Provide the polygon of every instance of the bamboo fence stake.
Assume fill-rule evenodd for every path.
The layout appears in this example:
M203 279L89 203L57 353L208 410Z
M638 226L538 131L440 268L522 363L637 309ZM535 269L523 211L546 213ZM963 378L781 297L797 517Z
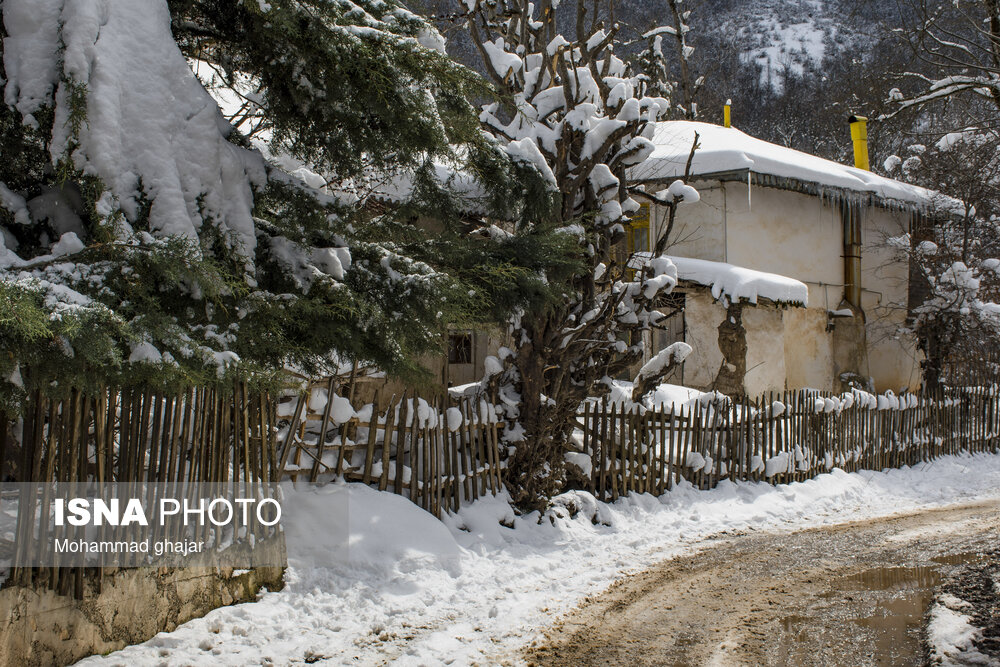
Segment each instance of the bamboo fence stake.
M310 482L315 483L319 475L326 444L326 439L332 407L335 400L336 383L335 376L331 375L328 381L327 390L327 401L323 410L317 445L317 454L310 475ZM373 415L375 414L374 405L373 407Z
M395 465L394 484L394 491L397 495L401 495L402 491L404 462L404 452L406 433L406 423L408 416L409 403L407 401L406 391L404 390L400 403L395 413L396 424L394 429L396 437L395 446L396 461Z
M374 457L376 441L378 416L379 412L380 390L377 390L373 398L372 409L368 427L365 461L362 482L367 485L371 483L371 475L374 462ZM316 462L318 467L319 460ZM323 436L321 431L321 440Z

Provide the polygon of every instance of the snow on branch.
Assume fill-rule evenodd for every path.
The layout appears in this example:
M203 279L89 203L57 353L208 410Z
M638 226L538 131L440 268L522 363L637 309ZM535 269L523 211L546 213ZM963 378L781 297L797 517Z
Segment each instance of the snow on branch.
M644 395L655 388L658 383L676 367L683 363L692 351L691 346L683 342L676 342L663 349L642 366L633 382L634 386L632 400L637 402Z

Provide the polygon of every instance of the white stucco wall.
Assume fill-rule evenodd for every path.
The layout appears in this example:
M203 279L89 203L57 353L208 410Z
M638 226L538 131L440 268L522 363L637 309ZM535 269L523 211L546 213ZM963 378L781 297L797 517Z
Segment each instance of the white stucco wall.
M715 182L698 184L700 200L697 204L684 205L679 208L666 252L667 254L723 262L727 262L726 233L726 208L728 204L725 184ZM665 230L668 223L666 211L663 207L653 207L654 240Z
M842 226L839 211L829 203L812 196L773 188L751 187L749 197L747 183L729 182L725 185L729 206L727 244L730 263L815 283L838 284L842 282Z
M843 307L843 225L839 205L815 196L732 181L697 183L703 201L679 208L670 254L718 261L792 277L809 286L809 308L784 311L783 364L761 352L764 338L774 333L772 323L759 313L750 316L747 335L755 337L754 352L758 360L748 359L748 380L755 386L782 389L777 379L783 375L790 389L805 387L839 390L839 369L835 362L833 338L827 330L827 311ZM893 257L884 240L905 232L910 214L866 207L862 231L862 304L866 318L867 350L858 350L862 366L855 371L874 379L877 389L919 388L919 358L912 339L899 337L895 331L905 322L908 286L908 266ZM691 370L701 363L686 365L686 381L697 378L701 386L710 371L713 380L722 356L714 342L715 354L705 357L713 362L712 369ZM698 318L717 327L723 315L700 314ZM663 226L663 210L654 211L654 224ZM755 368L762 361L769 369Z
M817 197L784 190L755 186L749 189L747 183L709 181L696 184L702 199L697 204L680 206L671 237L675 240L668 248L668 254L718 261L795 278L808 284L810 307L838 309L843 291L842 228L839 207ZM656 227L662 232L666 223L664 209L657 207L654 214Z

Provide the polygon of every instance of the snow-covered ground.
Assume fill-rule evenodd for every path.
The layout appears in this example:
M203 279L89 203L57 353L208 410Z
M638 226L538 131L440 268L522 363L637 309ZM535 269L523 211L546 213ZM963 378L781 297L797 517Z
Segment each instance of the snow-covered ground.
M927 629L928 643L930 647L932 664L945 666L962 665L991 665L989 658L974 648L973 643L982 637L982 630L971 624L972 618L968 614L973 610L973 605L951 594L943 594L938 596L931 610Z
M513 655L554 617L624 574L680 553L698 549L709 536L725 531L794 529L886 515L926 507L1000 497L1000 456L949 457L908 469L850 474L837 470L810 481L781 486L724 483L710 492L682 486L662 497L636 496L605 505L580 492L566 499L585 509L574 517L515 517L503 498L481 501L442 523L400 497L356 485L333 485L289 497L286 506L290 559L285 590L263 594L258 602L220 609L142 644L107 656L89 658L84 665L228 665L296 663L438 665L494 664ZM324 567L313 566L326 553L330 554Z

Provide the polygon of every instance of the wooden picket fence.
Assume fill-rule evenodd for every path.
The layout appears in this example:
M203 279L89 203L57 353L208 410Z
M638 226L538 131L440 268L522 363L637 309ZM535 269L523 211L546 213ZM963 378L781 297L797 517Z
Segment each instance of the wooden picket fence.
M405 394L350 410L350 418L338 422L334 379L325 384L326 398L317 410L309 409L313 392L281 396L240 385L222 388L201 387L173 393L112 387L90 394L74 390L56 398L35 392L23 417L21 445L7 441L9 429L0 423L0 457L10 478L35 482L242 482L272 485L284 479L317 483L340 477L404 496L437 516L457 510L465 503L502 490L505 465L500 443L501 422L494 399L440 396L430 399ZM933 397L904 397L903 407L878 405L870 395L835 396L811 391L787 392L751 400L698 402L685 409L649 410L594 401L585 401L577 418L575 440L589 466L589 490L605 501L636 492L660 495L685 480L700 488L711 488L724 479L782 483L805 480L836 466L847 471L900 467L959 452L997 452L1000 447L1000 394L995 386L961 388ZM30 585L82 596L85 589L99 591L105 572L99 568L38 567L13 570L7 585ZM34 511L19 504L16 540L22 542L29 531L45 531Z
M835 467L851 472L863 469L879 470L913 464L947 454L1000 451L1000 412L996 387L961 388L933 397L902 397L905 408L868 405L856 394L845 403L842 397L811 391L775 393L752 402L744 400L664 410L625 409L606 402L585 402L578 421L583 453L590 458L590 489L599 499L612 500L631 492L661 494L685 480L700 488L712 488L721 480L786 482L803 481Z
M660 495L685 479L699 488L712 488L724 479L786 483L808 479L835 467L851 472L904 466L959 452L997 452L1000 447L1000 398L995 388L971 387L932 397L901 396L902 407L885 408L886 398L865 394L837 395L806 390L711 404L697 403L685 409L650 410L594 401L585 401L578 416L576 438L589 462L589 490L604 501L636 492ZM500 447L500 427L493 400L404 397L383 403L378 396L349 420L338 424L331 416L331 400L320 411L309 410L310 392L291 401L279 435L279 466L283 478L316 482L337 478L360 482L407 497L438 517L484 495L495 494L502 488L505 463ZM337 388L331 379L327 391L331 397ZM449 425L448 410L455 412Z
M495 495L501 490L503 462L499 451L500 425L493 400L440 397L426 399L404 393L398 401L394 396L384 403L377 392L374 401L348 420L337 424L332 415L337 386L332 378L326 387L327 399L319 411L310 411L310 391L297 397L287 426L282 428L279 467L285 478L315 483L334 478L363 483L404 496L439 518L443 512L457 511L463 503L488 494Z
M270 484L278 478L276 396L266 392L253 392L244 383L229 387L194 387L170 394L147 389L109 387L90 394L73 389L60 398L34 392L23 415L21 443L11 442L7 425L0 422L0 460L8 471L8 478L21 482L52 483L128 483L141 482L171 484L242 482L246 484ZM5 584L44 587L83 598L85 585L99 591L107 568L27 567L12 570ZM40 536L50 529L48 516L35 513L36 496L22 492L19 501L15 543L26 543L31 532ZM234 543L270 536L277 528L258 534L236 536Z

